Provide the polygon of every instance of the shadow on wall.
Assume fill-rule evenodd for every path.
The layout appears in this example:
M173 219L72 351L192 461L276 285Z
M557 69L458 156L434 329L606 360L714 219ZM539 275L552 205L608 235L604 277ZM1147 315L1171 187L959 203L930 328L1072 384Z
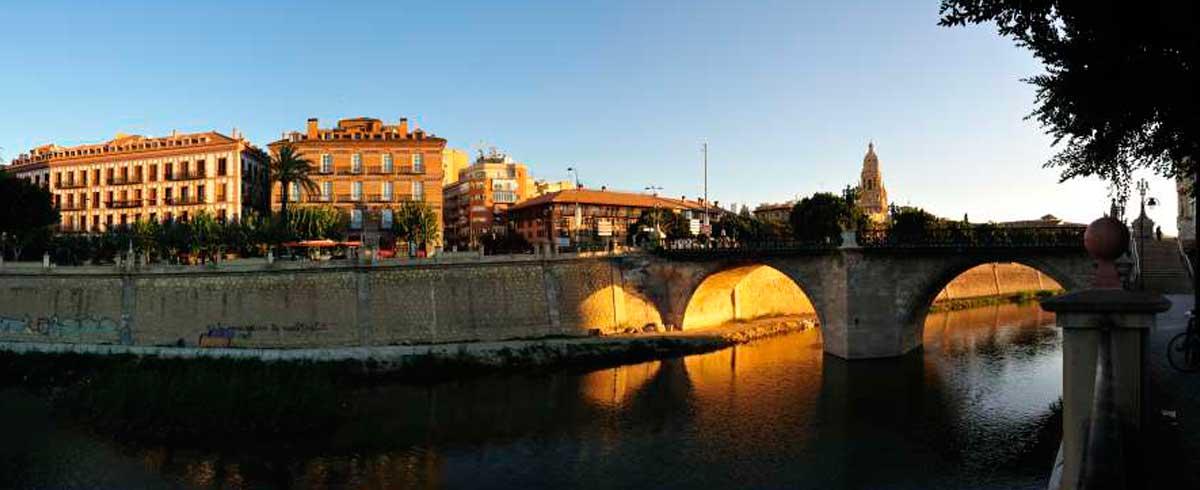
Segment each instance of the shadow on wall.
M688 302L683 321L683 330L716 326L735 321L778 316L816 316L816 312L809 298L792 279L775 268L764 265L747 265L723 271L710 275L698 286Z

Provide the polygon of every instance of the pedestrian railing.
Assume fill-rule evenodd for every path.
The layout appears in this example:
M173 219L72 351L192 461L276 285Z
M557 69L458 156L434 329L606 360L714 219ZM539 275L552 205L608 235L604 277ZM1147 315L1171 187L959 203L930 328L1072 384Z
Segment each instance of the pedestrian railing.
M1083 237L1086 227L1074 226L1002 227L1004 226L973 226L938 228L912 232L890 229L874 229L860 230L856 238L860 247L871 249L887 248L926 249L958 248L969 249L990 248L1083 249Z

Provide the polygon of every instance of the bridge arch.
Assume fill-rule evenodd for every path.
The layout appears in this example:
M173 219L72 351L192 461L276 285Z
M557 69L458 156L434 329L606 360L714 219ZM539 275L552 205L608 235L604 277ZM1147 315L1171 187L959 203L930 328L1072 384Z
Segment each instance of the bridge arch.
M1080 261L1076 257L1064 258L1053 256L1043 257L1027 255L995 255L993 256L963 256L941 261L940 265L931 268L915 285L911 299L901 306L900 312L904 314L901 323L903 329L901 334L907 344L914 347L919 346L922 341L925 321L938 296L956 279L980 266L991 264L1017 264L1043 275L1062 289L1069 291L1076 290L1086 286L1086 278L1091 267L1081 270L1080 264L1091 265Z
M750 320L772 317L789 316L809 317L820 323L821 314L812 297L811 288L806 287L805 280L793 271L767 261L760 262L748 261L722 264L701 276L684 296L679 325L684 330L717 326L733 321Z

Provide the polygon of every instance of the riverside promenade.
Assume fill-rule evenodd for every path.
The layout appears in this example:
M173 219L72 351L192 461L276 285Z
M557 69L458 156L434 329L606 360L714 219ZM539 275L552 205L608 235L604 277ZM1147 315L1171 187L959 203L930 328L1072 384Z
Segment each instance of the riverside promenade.
M1190 374L1176 371L1169 364L1166 351L1169 340L1186 329L1186 312L1192 308L1193 298L1191 294L1174 294L1166 296L1172 303L1171 309L1157 317L1157 327L1149 339L1147 366L1149 370L1150 386L1150 395L1157 413L1151 414L1155 431L1152 435L1156 441L1150 448L1152 477L1158 485L1153 488L1200 488L1200 373Z

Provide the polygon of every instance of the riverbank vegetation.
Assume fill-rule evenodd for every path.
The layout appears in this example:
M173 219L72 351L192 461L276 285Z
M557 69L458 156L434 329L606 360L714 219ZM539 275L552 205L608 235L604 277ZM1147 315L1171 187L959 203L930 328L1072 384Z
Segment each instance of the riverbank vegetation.
M930 307L929 312L931 313L962 310L1002 304L1024 304L1040 300L1061 294L1064 290L1048 290L1023 291L1011 294L963 298L959 298L937 301Z

